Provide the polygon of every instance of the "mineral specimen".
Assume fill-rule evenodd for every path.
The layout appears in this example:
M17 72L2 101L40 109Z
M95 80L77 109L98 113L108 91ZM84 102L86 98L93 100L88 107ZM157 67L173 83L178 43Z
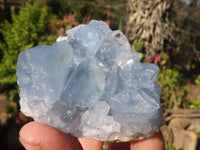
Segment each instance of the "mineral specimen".
M164 122L163 115L159 99L161 91L161 87L156 84L157 78L158 68L155 64L140 63L140 57L131 47L124 34L120 30L112 31L104 22L93 20L87 25L80 25L67 31L67 37L61 38L56 43L51 46L42 45L32 48L20 53L18 60L17 69L18 83L20 87L20 100L21 110L25 115L33 117L34 120L48 124L74 136L94 139L104 141L127 141L140 139L148 137L156 133Z

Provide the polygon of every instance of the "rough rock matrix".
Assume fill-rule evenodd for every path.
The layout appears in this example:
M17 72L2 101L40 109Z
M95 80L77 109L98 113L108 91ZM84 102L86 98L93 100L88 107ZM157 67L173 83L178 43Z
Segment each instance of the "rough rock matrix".
M80 25L72 29L66 31L68 36L60 40L51 46L42 45L32 48L20 53L18 60L17 69L18 83L20 87L20 100L21 110L25 115L33 117L34 120L48 124L74 136L88 138L104 141L127 141L141 139L152 135L159 130L160 126L164 123L162 109L160 106L160 99L161 87L156 84L159 69L155 64L141 63L138 53L131 49L131 47L124 34L120 30L113 31L102 21L93 20L87 25Z

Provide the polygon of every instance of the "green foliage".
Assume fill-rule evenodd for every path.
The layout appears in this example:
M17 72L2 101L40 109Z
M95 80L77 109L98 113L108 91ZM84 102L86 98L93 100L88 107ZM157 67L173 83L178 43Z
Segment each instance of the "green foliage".
M118 26L118 30L121 30L122 32L123 24L123 20L121 16L120 19Z
M135 50L140 53L142 53L143 45L142 43L138 41L138 43L137 41L135 45L134 46Z
M188 102L185 107L191 109L200 109L200 101L195 100L191 99L189 99Z
M10 103L12 104L8 104L6 107L6 112L12 115L13 117L15 115L17 111L16 106L16 104L14 103Z
M162 59L161 66L162 69L159 75L159 84L163 87L163 91L161 96L162 104L164 109L176 107L193 109L194 108L199 108L199 102L191 99L187 98L187 93L189 93L187 86L187 81L195 81L196 84L200 84L199 66L199 62L200 40L200 33L199 35L200 30L199 25L200 27L200 22L195 18L200 18L200 5L196 3L189 5L180 0L173 2L174 11L171 14L171 18L174 22L175 26L174 31L174 38L176 39L175 43L172 48L172 51L167 54L162 55ZM193 14L192 16L189 14Z
M173 146L169 146L164 150L175 150L177 149Z
M135 50L141 54L140 58L141 57L140 59L143 59L144 56L142 52L143 52L143 44L139 41L137 42L136 42L134 46Z
M19 98L19 93L18 95L19 91L18 89L19 89L17 85L13 87L7 94L7 98L12 102L14 102L18 103L18 101L17 101Z
M198 84L200 84L200 76L199 74L195 80L195 83Z
M161 98L163 102L163 105L164 109L176 107L182 107L186 100L186 96L188 92L189 92L187 87L184 84L182 80L181 82L181 77L180 72L179 70L175 68L171 69L168 68L159 73L158 78L158 82L163 88L163 89L162 93Z
M187 86L187 82L184 81L186 80L184 77L184 71L180 70L183 69L178 65L176 64L172 66L171 68L169 63L170 59L169 55L165 54L162 55L162 60L161 65L162 63L162 69L158 76L158 82L163 88L161 96L161 99L164 110L168 109L169 108L185 108L189 109L200 108L200 102L190 99L187 98L187 94L189 93L189 90Z
M54 40L55 42L56 35L51 35L51 37L49 33L50 31L49 22L50 18L49 13L49 8L47 7L41 7L39 3L40 2L34 2L32 5L30 1L28 1L28 2L22 5L20 9L19 14L14 14L16 13L12 12L12 22L10 22L6 21L0 24L1 28L0 27L0 32L3 36L3 40L0 40L0 49L2 50L3 56L3 57L0 62L0 85L2 85L6 83L14 85L16 85L16 79L17 81L16 72L16 67L18 55L20 52L37 45L42 44L49 44L53 43ZM14 93L18 93L13 91L9 95L10 99L15 98Z
M107 142L105 141L103 145L103 150L108 150L109 142Z
M162 61L162 65L168 64L167 63L169 60L169 55L167 55L166 53L161 56Z

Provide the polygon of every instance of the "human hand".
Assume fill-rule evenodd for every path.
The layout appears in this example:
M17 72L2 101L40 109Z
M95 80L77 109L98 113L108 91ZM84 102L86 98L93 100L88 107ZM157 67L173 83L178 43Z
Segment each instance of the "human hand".
M31 122L22 127L19 134L21 134L20 135L19 139L23 145L27 150L102 150L103 144L103 142L89 139L80 138L76 138L68 134L62 132L57 129L54 128L45 124L37 122ZM121 143L110 143L109 146L108 150L164 150L164 141L161 132L157 132L154 136L141 140L129 142Z

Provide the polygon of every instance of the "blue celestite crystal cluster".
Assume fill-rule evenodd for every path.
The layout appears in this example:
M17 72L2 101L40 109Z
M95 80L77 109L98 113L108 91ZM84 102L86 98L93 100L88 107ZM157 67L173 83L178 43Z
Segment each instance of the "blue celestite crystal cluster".
M140 63L140 55L132 49L124 34L120 30L112 31L104 22L93 20L87 25L80 25L67 31L67 36L60 41L50 46L43 45L32 48L20 53L18 60L17 69L18 83L20 87L20 100L21 110L25 115L33 117L37 121L43 122L75 136L94 139L104 141L127 141L140 139L151 136L156 133L164 122L162 109L160 105L160 99L161 87L156 84L159 69L155 64Z

